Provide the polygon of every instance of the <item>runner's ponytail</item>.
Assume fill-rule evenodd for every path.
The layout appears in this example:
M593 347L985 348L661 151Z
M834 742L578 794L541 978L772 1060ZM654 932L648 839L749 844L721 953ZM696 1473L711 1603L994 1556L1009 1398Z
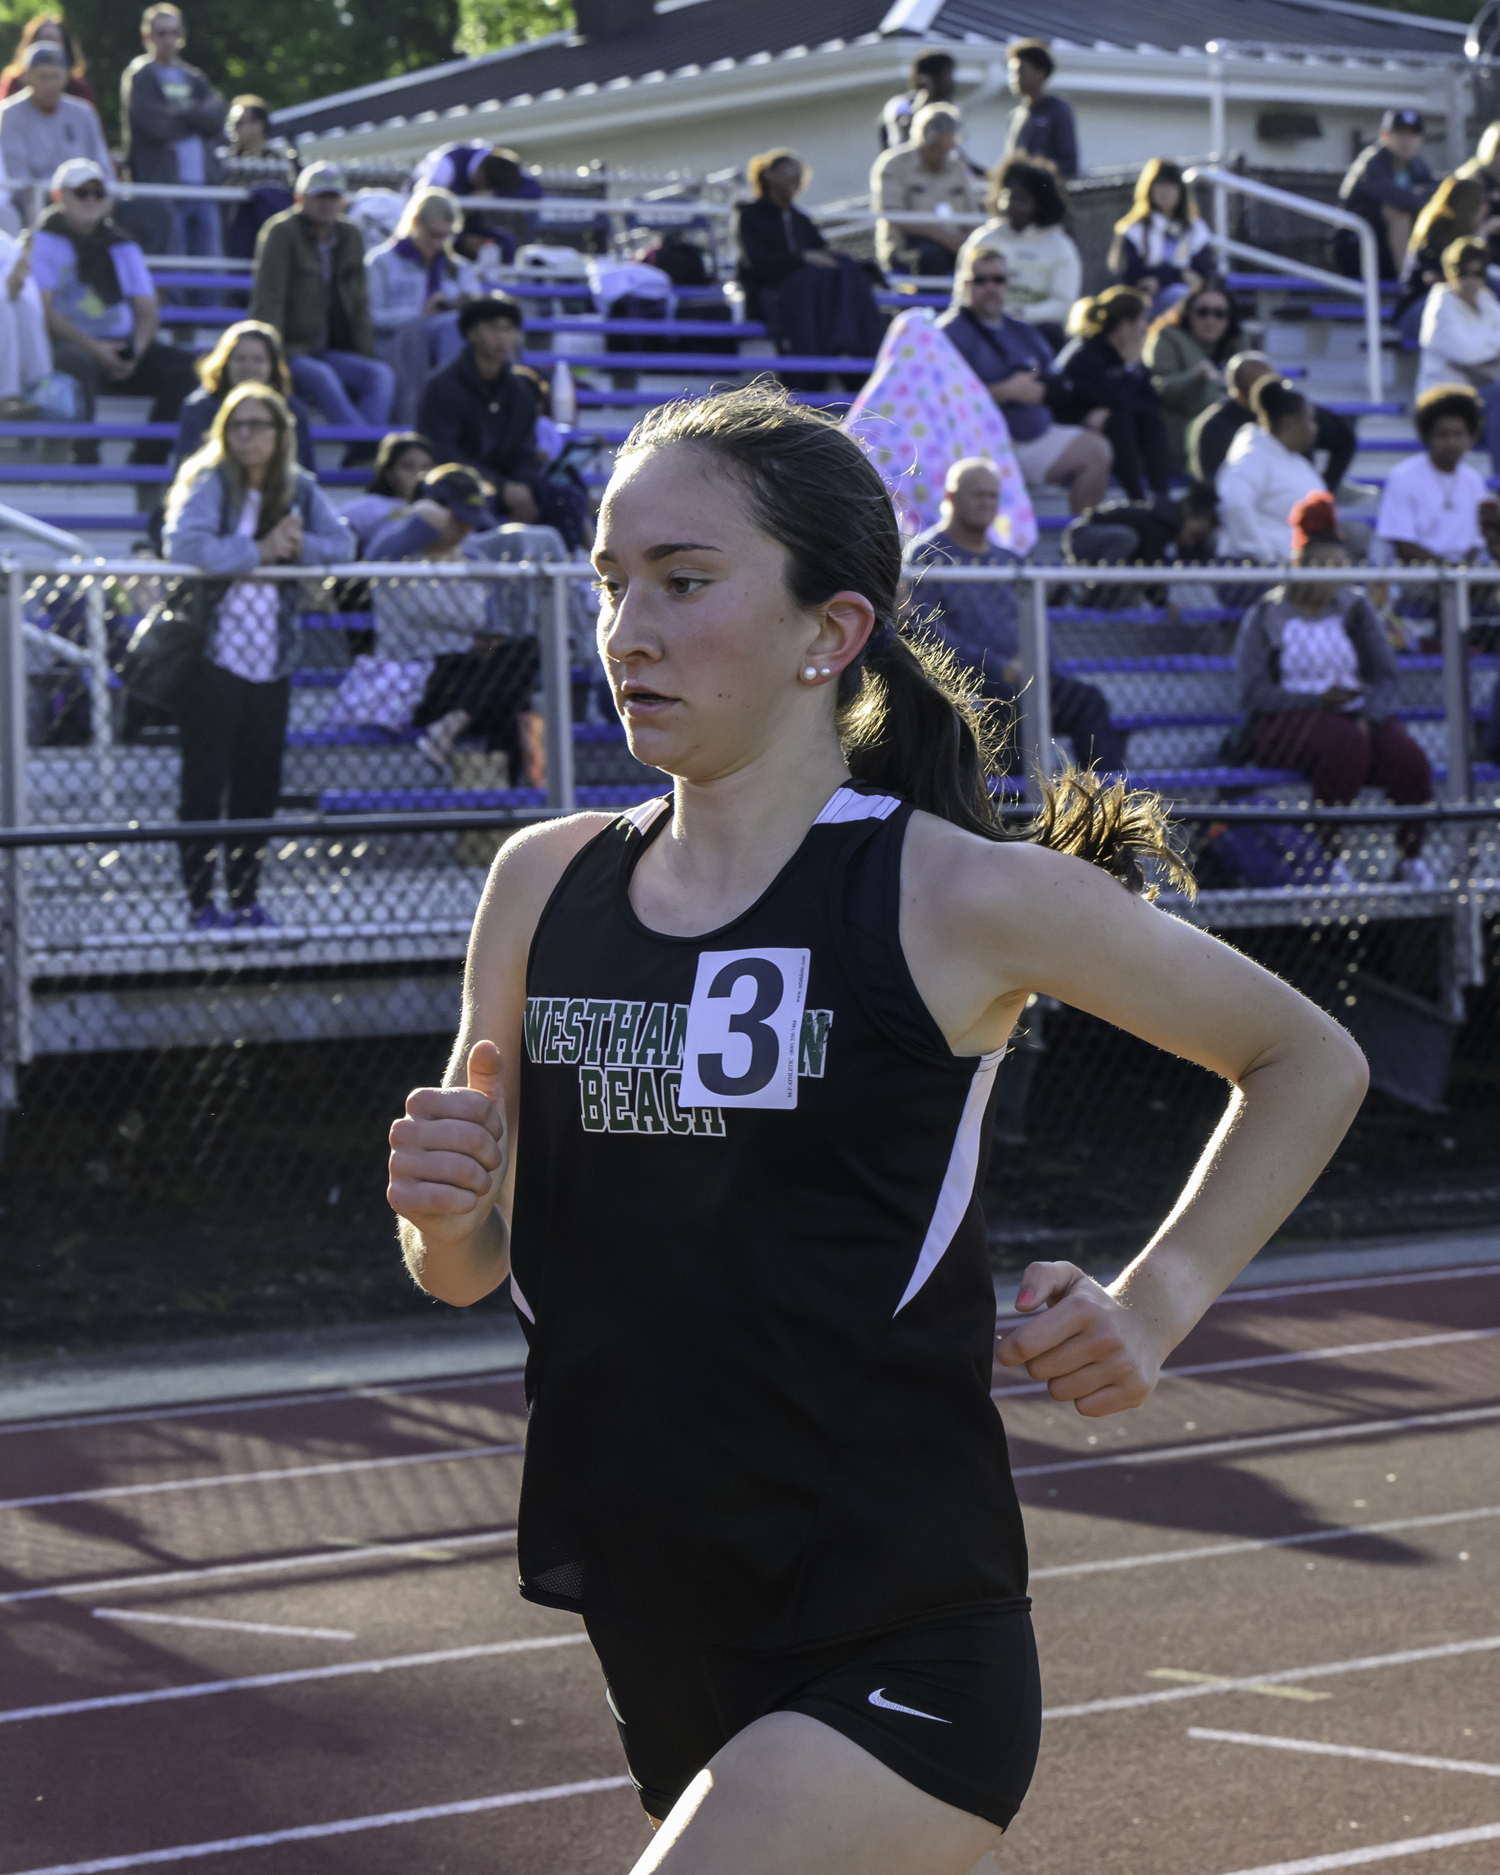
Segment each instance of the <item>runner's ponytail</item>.
M754 520L788 555L787 585L798 606L811 610L844 589L864 594L875 612L875 626L860 656L841 674L837 695L839 732L852 775L989 840L1025 838L1100 866L1134 890L1155 893L1143 869L1154 862L1190 891L1193 881L1170 838L1157 798L1070 767L1041 786L1041 809L1031 824L1012 831L1001 814L1002 747L1008 727L995 705L974 694L972 679L949 649L901 612L902 545L891 499L877 471L857 443L824 414L792 403L779 386L760 384L735 392L659 406L634 426L621 457L679 444L697 448L718 459L747 488Z

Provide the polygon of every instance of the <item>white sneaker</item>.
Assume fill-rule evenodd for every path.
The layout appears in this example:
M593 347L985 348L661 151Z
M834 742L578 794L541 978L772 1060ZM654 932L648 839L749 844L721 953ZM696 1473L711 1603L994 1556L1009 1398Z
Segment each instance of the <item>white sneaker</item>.
M1420 854L1400 860L1395 877L1400 882L1424 890L1437 890L1440 884L1429 863Z
M1345 861L1340 857L1335 857L1330 861L1325 879L1329 887L1340 891L1357 889L1358 883Z

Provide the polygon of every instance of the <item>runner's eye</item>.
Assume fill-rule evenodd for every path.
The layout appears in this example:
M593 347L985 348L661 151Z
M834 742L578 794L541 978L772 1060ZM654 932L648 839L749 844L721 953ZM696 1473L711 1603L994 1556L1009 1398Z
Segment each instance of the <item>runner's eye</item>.
M669 576L666 582L666 590L675 597L690 597L710 582L706 577L684 573L677 573Z

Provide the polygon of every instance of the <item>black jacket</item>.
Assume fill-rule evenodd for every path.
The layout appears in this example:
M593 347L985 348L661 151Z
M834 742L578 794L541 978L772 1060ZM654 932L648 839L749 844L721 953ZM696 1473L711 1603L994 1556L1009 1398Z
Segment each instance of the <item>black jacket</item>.
M526 367L508 367L487 383L478 372L471 349L467 347L457 358L428 378L421 397L417 427L433 442L439 462L458 461L474 467L493 480L533 484L541 478L541 466L537 460L536 424L543 402L541 380Z
M763 196L737 209L738 283L747 289L778 286L802 264L805 251L826 248L826 240L810 218L794 207L784 212Z
M1072 340L1057 356L1054 368L1058 389L1049 388L1048 403L1060 420L1068 422L1079 421L1092 409L1160 405L1146 365L1128 365L1106 337Z

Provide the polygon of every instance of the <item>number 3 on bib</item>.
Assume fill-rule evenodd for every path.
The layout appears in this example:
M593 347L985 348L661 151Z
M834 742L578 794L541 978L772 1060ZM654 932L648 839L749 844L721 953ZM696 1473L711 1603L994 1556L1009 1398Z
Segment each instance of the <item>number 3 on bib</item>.
M700 953L686 1029L681 1082L677 1097L679 1106L699 1106L792 1109L797 1105L798 1045L811 955L807 949L772 948L759 950Z

